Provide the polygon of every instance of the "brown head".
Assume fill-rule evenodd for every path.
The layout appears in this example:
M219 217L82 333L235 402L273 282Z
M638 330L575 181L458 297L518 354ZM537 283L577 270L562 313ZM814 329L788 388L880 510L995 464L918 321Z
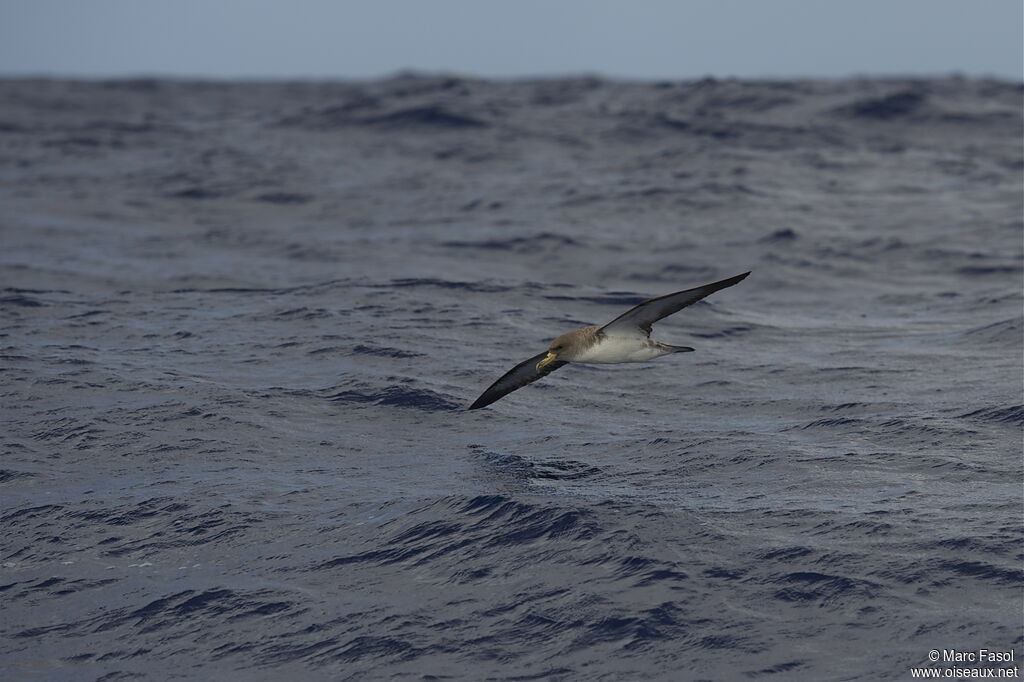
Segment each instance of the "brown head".
M588 346L598 327L592 326L579 329L563 334L551 341L547 356L536 365L536 369L539 370L554 360L571 361L576 358L579 352Z

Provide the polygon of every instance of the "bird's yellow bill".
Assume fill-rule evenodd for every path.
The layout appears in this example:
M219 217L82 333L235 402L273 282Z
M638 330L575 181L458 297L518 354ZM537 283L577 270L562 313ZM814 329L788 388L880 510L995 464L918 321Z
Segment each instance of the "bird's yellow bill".
M539 362L536 366L536 370L539 370L553 361L557 358L556 354L552 352L548 352L547 356Z

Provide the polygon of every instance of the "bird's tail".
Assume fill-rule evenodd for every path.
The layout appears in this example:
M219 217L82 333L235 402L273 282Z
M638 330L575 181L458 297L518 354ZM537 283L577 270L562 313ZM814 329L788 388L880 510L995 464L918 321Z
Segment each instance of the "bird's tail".
M660 344L663 348L669 351L674 353L685 352L692 352L696 350L692 347L682 346L674 346L666 344Z

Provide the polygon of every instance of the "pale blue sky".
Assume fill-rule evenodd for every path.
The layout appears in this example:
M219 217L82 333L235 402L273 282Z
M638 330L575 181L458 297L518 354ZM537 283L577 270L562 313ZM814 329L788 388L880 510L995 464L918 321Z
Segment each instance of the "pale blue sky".
M1024 79L1024 2L1015 0L481 0L0 0L0 75L120 76L157 75L216 77L376 77L405 69L497 77L588 73L631 78L757 77L962 74Z

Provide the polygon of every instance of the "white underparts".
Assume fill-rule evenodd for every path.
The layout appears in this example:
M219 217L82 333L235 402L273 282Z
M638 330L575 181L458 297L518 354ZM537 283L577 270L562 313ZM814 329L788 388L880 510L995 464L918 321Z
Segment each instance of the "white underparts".
M609 363L644 362L674 352L651 341L646 337L638 335L621 336L617 335L607 335L596 344L586 349L571 361L582 363Z

